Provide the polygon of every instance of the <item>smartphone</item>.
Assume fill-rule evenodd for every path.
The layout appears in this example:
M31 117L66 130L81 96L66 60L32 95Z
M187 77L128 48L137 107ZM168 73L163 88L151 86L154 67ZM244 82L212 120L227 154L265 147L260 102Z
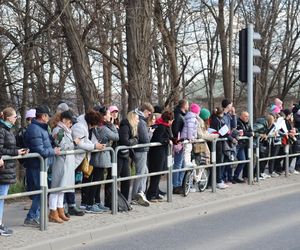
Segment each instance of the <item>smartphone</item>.
M83 139L87 136L82 136L84 137L82 137L78 139Z

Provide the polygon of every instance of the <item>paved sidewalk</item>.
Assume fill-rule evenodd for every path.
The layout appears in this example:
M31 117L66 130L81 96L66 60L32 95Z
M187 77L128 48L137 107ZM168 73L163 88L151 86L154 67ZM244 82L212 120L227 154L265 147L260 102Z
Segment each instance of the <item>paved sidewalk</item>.
M154 226L161 221L180 220L180 217L188 216L189 213L198 213L204 214L216 211L216 209L224 209L234 205L234 201L241 202L251 202L256 196L260 195L261 200L283 192L296 191L300 191L300 175L291 175L287 178L281 176L277 178L268 179L252 185L242 184L232 184L227 190L217 190L217 193L212 193L209 189L202 193L191 193L188 197L184 197L177 195L173 195L173 203L166 202L154 203L149 207L134 206L133 212L125 213L119 213L115 216L108 213L99 215L91 214L87 214L82 217L71 217L71 221L65 223L61 225L49 223L46 231L42 232L37 229L29 228L23 226L23 221L27 212L23 207L29 202L16 202L5 206L4 223L15 231L12 237L0 237L0 249L17 249L21 248L32 249L62 249L77 244L87 242L100 237L107 238L112 234L125 232L129 230L137 229L141 229L146 226Z

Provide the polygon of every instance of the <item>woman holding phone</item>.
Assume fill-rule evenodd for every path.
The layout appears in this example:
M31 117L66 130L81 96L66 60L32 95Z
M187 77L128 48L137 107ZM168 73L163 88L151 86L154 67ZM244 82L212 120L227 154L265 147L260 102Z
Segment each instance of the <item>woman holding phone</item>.
M10 131L17 119L16 111L13 108L9 107L3 110L0 115L0 153L1 157L0 164L0 195L7 195L10 184L14 184L16 181L16 160L8 160L3 163L2 155L7 155L12 156L23 155L28 153L28 149L21 149L17 148L16 144L16 140L14 134ZM13 231L4 226L2 222L4 207L4 200L0 200L0 235L8 236L12 235Z

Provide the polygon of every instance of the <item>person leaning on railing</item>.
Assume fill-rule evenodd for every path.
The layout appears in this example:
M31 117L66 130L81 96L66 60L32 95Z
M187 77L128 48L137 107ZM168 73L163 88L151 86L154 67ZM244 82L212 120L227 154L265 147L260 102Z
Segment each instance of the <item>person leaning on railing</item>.
M269 156L270 146L270 141L268 137L269 136L274 136L275 134L274 130L275 124L274 126L275 120L275 115L270 113L271 114L268 114L264 117L258 118L254 124L253 125L253 130L255 138L254 137L254 142L256 142L256 138L260 135L259 150L259 156L260 158L264 158ZM270 175L266 174L265 173L265 168L268 162L268 160L264 161L260 161L260 170L259 174L260 174L259 178L261 179L265 179L271 177ZM256 170L257 166L255 166L254 173L256 176Z
M241 136L252 137L254 134L251 127L249 123L249 113L246 111L242 111L237 121L237 129L239 132L239 136ZM233 182L231 183L243 183L245 182L245 178L249 178L248 175L247 168L246 170L247 163L239 163L236 168L234 172L233 178ZM248 151L249 141L244 139L242 139L238 141L237 150L237 158L240 162L241 161L248 159ZM241 171L243 171L242 176L243 179L240 179L240 175Z
M0 126L0 170L0 195L7 195L10 184L14 184L16 181L16 160L8 160L3 163L2 155L7 155L12 156L23 155L28 153L28 149L21 149L17 148L14 134L10 131L17 119L16 113L14 109L10 107L4 109L1 113ZM3 213L4 207L4 200L0 200L0 235L7 236L12 235L13 231L9 229L2 224Z
M133 146L137 144L138 144L138 138L137 134L138 129L139 117L137 113L133 111L131 111L127 114L127 118L122 120L120 124L119 131L119 146ZM129 158L130 154L130 150L128 149L123 149L118 152L117 160L118 176L119 177L126 177L130 176ZM121 182L121 192L124 197L128 200L129 199L130 181L131 180L126 180Z
M105 144L99 143L96 138L94 142L89 139L89 130L98 126L101 120L101 117L98 111L93 110L89 110L86 114L80 115L77 120L77 123L73 125L72 130L72 135L73 139L79 138L80 142L78 143L77 147L84 150L89 151L96 149L100 150L105 148ZM87 209L86 208L90 193L90 187L86 187L81 189L81 204L83 209ZM75 154L75 167L79 166L84 159L87 153L88 161L90 160L91 153L87 152L86 154ZM94 206L88 208L88 212L93 213L103 213L96 205L92 205ZM93 176L92 174L87 178L83 177L83 183L87 183L92 182Z
M174 118L173 113L169 111L165 111L161 116L156 122L156 127L153 133L152 137L151 142L159 142L163 146L151 147L149 151L149 173L155 172L159 172L167 169L168 147L171 142L173 138L172 132L170 127L172 123ZM163 200L163 196L159 194L159 184L161 175L150 176L150 183L149 187L147 191L147 199L151 202L155 202Z
M27 146L31 153L37 153L41 155L44 159L48 159L48 165L50 166L53 161L53 156L60 154L60 150L58 147L52 148L52 143L49 132L48 126L50 111L48 107L44 105L42 105L36 108L36 117L28 127L24 139L25 145ZM40 190L40 160L36 158L30 158L25 160L24 166L26 169L26 174L27 188L29 191ZM32 195L32 204L24 222L24 226L35 227L40 227L40 194L36 195Z
M66 155L56 156L53 164L51 168L52 169L51 188L71 186L75 184L75 178L74 174L75 170L75 155L71 154L72 155ZM71 129L73 116L72 112L66 111L59 114L59 121L57 125L53 130L52 133L55 143L55 145L64 151L72 150L74 149L74 145L71 133ZM64 207L64 193L71 190L64 190L66 191L54 192L50 193L49 198L49 210L50 208L49 220L50 222L61 223L65 221L69 221L69 218L65 216ZM75 142L79 143L80 139L76 138Z

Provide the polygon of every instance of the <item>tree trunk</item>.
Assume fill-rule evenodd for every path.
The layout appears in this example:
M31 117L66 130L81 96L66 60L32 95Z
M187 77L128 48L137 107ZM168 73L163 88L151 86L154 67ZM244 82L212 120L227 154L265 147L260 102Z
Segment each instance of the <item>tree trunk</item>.
M128 83L128 108L130 110L140 105L144 101L150 101L151 94L150 89L150 74L151 30L152 8L152 0L126 0L126 30L127 52L127 61Z
M70 6L69 1L63 0L56 0L58 11L63 13L60 16L61 23L62 22L65 35L66 43L71 58L73 70L73 74L77 85L78 85L84 104L86 111L94 106L97 101L99 97L94 81L92 77L91 68L89 60L87 51L84 43L81 39L78 28L76 29L77 26L72 15Z

